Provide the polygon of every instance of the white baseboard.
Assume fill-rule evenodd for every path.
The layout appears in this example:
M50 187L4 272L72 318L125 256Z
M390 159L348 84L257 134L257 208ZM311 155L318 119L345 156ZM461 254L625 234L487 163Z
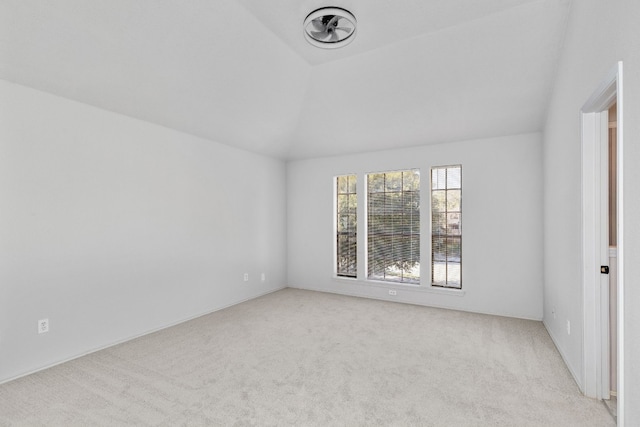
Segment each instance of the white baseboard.
M240 300L188 317L157 328L152 329L142 333L138 334L92 349L46 365L35 369L24 372L9 378L0 380L0 385L53 367L90 354L130 341L140 337L160 331L197 318L243 303L265 295L279 291L286 288L286 285L278 288L257 294L254 296Z
M549 335L557 350L561 356L564 362L575 381L580 391L580 392L584 394L584 390L582 382L580 378L576 373L571 365L568 361L568 359L565 354L561 347L558 345L558 341L544 320L542 322Z
M388 298L371 295L359 292L345 291L339 291L322 288L318 288L294 285L288 285L289 288L314 291L348 296L372 299L376 300L401 303L441 309L445 309L471 313L521 319L541 322L542 318L513 315L513 314L468 309L459 307L428 303L398 297ZM411 291L411 289L405 289L402 291Z

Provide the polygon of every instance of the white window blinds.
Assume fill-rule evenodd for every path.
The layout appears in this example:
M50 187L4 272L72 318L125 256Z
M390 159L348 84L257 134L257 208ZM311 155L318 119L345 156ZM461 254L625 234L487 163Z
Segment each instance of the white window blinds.
M418 170L400 171L367 174L367 238L368 260L368 279L399 282L420 283L420 174Z

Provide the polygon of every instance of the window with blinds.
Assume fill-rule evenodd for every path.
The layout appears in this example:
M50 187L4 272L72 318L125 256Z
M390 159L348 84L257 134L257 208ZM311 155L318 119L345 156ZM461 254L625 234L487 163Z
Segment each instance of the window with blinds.
M432 240L432 285L442 287L461 289L461 214L462 178L461 165L432 168L431 175Z
M410 283L420 283L420 174L418 170L400 171L367 174L367 223L368 279Z
M337 276L350 277L357 277L357 204L356 181L356 175L345 175L336 177L336 189L337 223L336 230Z

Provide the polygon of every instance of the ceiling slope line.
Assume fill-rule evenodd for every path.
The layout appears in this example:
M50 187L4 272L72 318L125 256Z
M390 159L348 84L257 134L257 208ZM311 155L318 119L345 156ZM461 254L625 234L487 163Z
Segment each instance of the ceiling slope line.
M550 105L559 74L560 64L565 55L565 50L569 24L572 15L573 5L573 0L569 0L564 19L562 34L560 42L560 46L556 54L554 62L554 68L552 72L552 79L547 91L546 102L544 109L544 119L542 125L543 130L547 127L547 123L549 119L549 115Z
M407 43L415 42L416 40L429 38L464 27L487 20L496 18L500 15L510 13L518 9L529 7L542 3L559 3L558 1L552 0L532 0L484 15L482 17L474 18L459 23L409 37L393 42L385 43L374 49L371 49L345 57L333 59L317 64L311 64L312 68L319 68L328 64L334 64L343 61L347 61L351 59L364 56L368 54L372 54L386 49ZM573 0L560 0L569 3Z

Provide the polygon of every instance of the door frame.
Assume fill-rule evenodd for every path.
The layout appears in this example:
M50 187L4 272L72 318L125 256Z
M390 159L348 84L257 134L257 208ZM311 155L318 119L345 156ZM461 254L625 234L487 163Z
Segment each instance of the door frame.
M600 266L608 264L608 257L603 265L604 257L608 252L608 241L603 241L608 234L601 227L608 228L608 209L604 209L602 197L607 191L608 180L603 181L602 172L607 171L608 143L608 108L617 101L617 241L618 301L617 360L618 376L617 392L618 400L617 417L619 426L624 426L624 259L623 140L623 64L620 60L608 74L581 109L582 133L581 142L582 156L582 253L583 313L584 317L582 367L583 393L590 397L601 399L609 397L609 382L608 378L609 360L608 351L609 329L609 304L608 289L604 289Z

